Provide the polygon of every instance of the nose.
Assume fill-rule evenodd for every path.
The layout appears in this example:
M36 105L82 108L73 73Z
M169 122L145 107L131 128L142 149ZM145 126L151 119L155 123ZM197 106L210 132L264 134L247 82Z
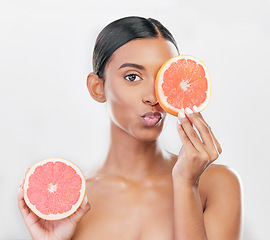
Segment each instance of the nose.
M148 84L150 85L145 88L145 90L144 95L142 99L143 103L153 106L157 104L158 104L158 100L157 100L155 91L155 87L152 81L152 84Z
M159 103L158 102L156 99L156 101L146 100L147 101L142 101L145 103L149 105L154 106Z

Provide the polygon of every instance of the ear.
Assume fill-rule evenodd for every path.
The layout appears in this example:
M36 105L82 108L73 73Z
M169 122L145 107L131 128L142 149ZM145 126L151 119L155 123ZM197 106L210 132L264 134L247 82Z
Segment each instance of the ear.
M90 73L87 78L87 87L89 92L93 99L97 101L102 103L106 101L105 93L104 88L104 81L101 79L100 79L98 75L94 73Z

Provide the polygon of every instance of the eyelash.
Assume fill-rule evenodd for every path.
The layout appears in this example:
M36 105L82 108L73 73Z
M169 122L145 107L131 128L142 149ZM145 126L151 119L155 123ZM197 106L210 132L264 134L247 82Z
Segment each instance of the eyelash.
M141 80L141 77L136 74L129 74L124 77L127 81L134 82ZM127 79L130 77L135 77L135 80L133 80ZM136 78L140 78L138 79L136 81Z

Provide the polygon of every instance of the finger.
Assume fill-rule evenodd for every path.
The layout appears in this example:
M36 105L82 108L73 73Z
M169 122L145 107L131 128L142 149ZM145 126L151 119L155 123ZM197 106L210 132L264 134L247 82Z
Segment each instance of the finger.
M182 110L180 111L179 112L179 118L178 118L183 129L187 137L192 144L196 149L197 151L201 152L205 152L205 149L203 143L202 143L200 138L193 127L191 123L190 125L190 121L186 116L183 110Z
M189 118L193 123L196 128L200 134L200 138L201 137L204 144L209 147L213 147L215 148L213 139L211 135L210 130L207 124L204 123L198 116L198 114L194 113L191 109L187 108L186 111Z
M22 188L23 188L24 184L25 178L23 178L22 178L20 182L20 183L19 187ZM30 169L28 166L25 170L25 176L26 178L26 176Z
M24 218L28 215L31 211L25 202L24 197L24 188L23 190L25 178L22 178L19 185L18 194L18 206L21 213ZM27 167L25 171L25 175L26 175L30 168Z
M26 223L31 225L33 223L39 220L39 217L34 213L31 210L27 205L24 199L24 190L23 186L25 178L24 180L24 178L20 181L20 185L18 191L18 207L24 220Z
M206 124L199 118L198 114L193 112L191 109L187 108L186 111L187 111L187 115L193 123L199 133L206 150L210 158L211 163L212 162L216 160L219 156L219 152L207 124Z
M29 167L26 167L25 172L25 176L26 176L30 169Z
M88 204L87 196L85 196L85 198L81 205L80 206L74 214L70 216L71 220L72 221L76 223L78 223L81 219L91 208L89 202Z
M23 190L24 189L20 188L18 194L18 206L21 213L23 219L26 224L27 227L29 228L34 225L34 224L40 220L40 218L33 212L30 209L27 205L24 199L24 195Z
M198 113L199 119L207 126L214 141L216 146L217 146L218 151L221 155L222 149L222 148L220 144L213 133L211 128L206 122L202 116L201 113Z
M23 188L24 180L24 178L22 178L19 185L19 188Z
M30 213L30 210L28 206L26 204L24 198L24 191L22 186L23 182L22 184L23 181L21 181L20 186L18 192L18 206L22 216L23 216L24 220Z
M202 115L198 110L198 109L195 105L193 108L194 112L198 115L199 118L208 129L212 137L212 139L213 139L219 154L223 153L222 152L222 148L220 144L214 135L210 126L207 124Z
M187 110L186 108L187 114L188 116L195 126L199 133L206 150L209 156L211 162L215 161L218 158L219 154L219 153L216 146L209 129L205 123L200 119L196 113L192 112L192 110L188 108Z
M184 149L186 150L187 154L189 154L193 157L197 158L197 157L201 160L203 165L205 165L205 169L209 166L211 162L210 162L208 153L204 150L200 152L195 148L193 144L190 140L188 136L186 134L183 128L182 123L181 125L178 121L177 127L179 134L180 137L182 141L184 148L181 148L180 152Z
M185 131L181 123L179 122L181 121L178 121L177 126L178 133L183 145L183 148L180 149L186 149L184 150L188 153L199 153L199 151L197 149L190 140Z

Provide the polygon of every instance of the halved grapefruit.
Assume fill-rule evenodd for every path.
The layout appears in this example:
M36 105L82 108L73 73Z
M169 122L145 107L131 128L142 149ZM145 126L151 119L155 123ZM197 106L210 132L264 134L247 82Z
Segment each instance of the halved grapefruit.
M47 220L55 220L62 219L69 216L75 212L83 201L85 193L86 185L84 176L80 169L74 164L66 159L58 158L48 158L33 165L27 173L24 182L24 198L26 203L33 212L40 217Z
M157 99L161 107L167 112L172 115L177 116L179 111L188 107L188 108L192 109L195 105L199 111L201 111L208 105L210 97L210 79L209 74L205 65L198 59L192 56L188 55L179 55L172 58L165 62L158 72L155 83L155 88Z

